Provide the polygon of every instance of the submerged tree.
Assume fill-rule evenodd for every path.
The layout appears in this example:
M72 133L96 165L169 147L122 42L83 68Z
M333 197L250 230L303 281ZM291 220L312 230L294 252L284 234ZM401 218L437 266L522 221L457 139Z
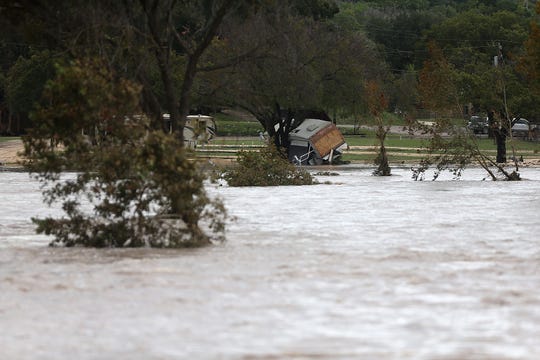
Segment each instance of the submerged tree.
M225 171L222 176L230 186L238 187L245 186L270 186L293 185L312 185L314 181L310 173L301 168L298 168L291 164L276 147L273 143L269 143L267 147L258 152L252 151L243 151L238 154L237 166Z
M38 231L55 236L53 243L69 246L79 245L99 247L153 246L160 247L196 246L210 243L210 237L201 226L204 221L217 236L223 229L224 210L221 204L208 198L203 187L203 177L177 138L151 128L149 119L140 112L140 85L118 77L100 60L81 60L58 69L57 77L47 85L42 103L33 115L35 126L24 140L27 165L46 186L45 199L49 204L60 202L66 217L58 218L34 219L38 226ZM75 171L70 176L65 171Z
M446 119L439 119L433 126L419 125L419 128L430 137L427 147L427 154L421 161L419 165L413 169L413 180L424 180L426 170L434 168L433 180L437 179L442 171L448 171L452 173L455 178L459 178L467 165L474 164L480 165L488 174L491 179L495 181L499 179L499 173L506 180L520 180L520 174L516 171L507 171L504 166L488 155L481 150L477 139L474 135L467 131L455 126L452 122Z
M507 171L501 163L482 152L479 146L478 140L473 133L464 129L450 120L450 116L438 118L432 125L415 124L416 130L422 131L429 136L430 140L427 146L428 155L423 158L419 166L413 169L413 179L422 180L427 169L433 167L435 168L434 180L438 177L441 172L446 170L452 172L456 178L460 177L464 168L471 163L476 163L482 167L493 180L498 180L498 174L502 174L504 180L519 180L520 176L517 170L511 172ZM427 107L442 114L450 115L456 111L462 114L461 103L456 78L455 68L447 61L442 52L433 44L430 49L430 57L425 63L419 77L419 89L422 100Z
M387 99L377 83L369 81L366 86L367 101L371 113L374 117L377 124L376 137L378 144L378 152L374 163L378 166L373 174L379 176L391 176L391 170L385 145L386 137L390 129L390 125L385 125L382 116L388 105Z

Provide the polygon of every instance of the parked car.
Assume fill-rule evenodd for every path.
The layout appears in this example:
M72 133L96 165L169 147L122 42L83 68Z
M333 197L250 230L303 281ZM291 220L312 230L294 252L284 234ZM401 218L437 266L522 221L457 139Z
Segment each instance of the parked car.
M475 134L488 134L489 123L487 117L473 116L472 115L468 123L467 128Z
M529 135L530 126L529 121L523 118L518 118L520 119L513 119L512 121L512 125L511 129L512 131L512 135L515 137L528 137Z

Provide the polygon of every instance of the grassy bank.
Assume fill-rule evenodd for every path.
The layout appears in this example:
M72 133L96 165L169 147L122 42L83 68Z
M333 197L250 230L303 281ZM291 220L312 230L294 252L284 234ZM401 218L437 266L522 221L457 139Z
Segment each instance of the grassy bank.
M265 146L265 142L260 139L258 135L263 129L257 121L249 120L239 120L224 114L216 117L218 129L218 136L209 144L197 146L196 155L202 158L235 158L239 150L257 150L261 147ZM417 163L425 154L424 149L428 142L428 139L401 134L389 134L385 143L391 163ZM370 163L374 161L377 151L377 143L374 131L368 128L362 128L360 135L345 134L345 139L350 148L343 154L343 160L354 162L365 162ZM515 139L507 142L507 158L512 156L512 146L514 146L518 158L523 157L524 161L540 158L540 142L532 142ZM496 153L496 146L493 139L478 138L479 148L488 155L495 157ZM0 143L18 139L18 137L0 137Z
M5 137L4 136L0 136L0 142L7 142L7 141L20 139L20 137L13 137L9 136Z
M251 120L247 120L239 119L227 114L219 113L213 115L217 125L217 132L218 136L258 136L259 132L264 132L264 129L258 121Z
M197 155L207 157L234 157L241 150L256 150L266 144L257 137L232 136L234 137L218 137L209 144L197 147ZM418 138L396 134L390 134L385 143L389 156L390 161L395 163L410 162L418 162L425 154L425 147L429 139ZM371 162L376 158L377 149L375 136L372 131L366 131L363 136L353 135L344 135L349 148L343 155L343 159L347 161L358 162ZM540 157L540 143L525 141L515 139L507 142L507 157L512 156L512 143L514 145L517 157L522 157L525 161L531 159L536 159ZM479 138L478 141L480 149L487 154L494 157L496 154L496 145L492 139L483 138Z

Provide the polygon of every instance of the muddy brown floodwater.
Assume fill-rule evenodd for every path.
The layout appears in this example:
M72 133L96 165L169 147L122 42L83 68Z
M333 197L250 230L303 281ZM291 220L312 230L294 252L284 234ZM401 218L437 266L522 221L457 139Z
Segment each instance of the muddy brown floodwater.
M38 184L23 173L0 172L0 359L473 359L540 359L540 169L523 169L522 176L528 180L516 183L481 181L484 175L479 169L468 169L462 181L412 182L408 169L393 169L395 176L384 178L370 177L371 168L342 167L334 170L341 175L327 179L335 184L304 187L250 188L208 187L211 194L221 196L236 221L230 224L226 243L195 250L109 249L105 250L48 248L48 237L35 235L30 217L60 213L42 205Z

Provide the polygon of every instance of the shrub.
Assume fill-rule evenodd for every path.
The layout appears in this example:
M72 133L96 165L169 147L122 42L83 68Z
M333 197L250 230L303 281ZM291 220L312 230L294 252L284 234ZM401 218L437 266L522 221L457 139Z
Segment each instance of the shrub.
M309 185L314 184L313 178L306 170L296 167L287 161L276 148L273 144L270 144L258 152L250 151L241 151L238 156L237 162L237 166L223 173L223 178L227 181L230 186L268 186L291 185Z

